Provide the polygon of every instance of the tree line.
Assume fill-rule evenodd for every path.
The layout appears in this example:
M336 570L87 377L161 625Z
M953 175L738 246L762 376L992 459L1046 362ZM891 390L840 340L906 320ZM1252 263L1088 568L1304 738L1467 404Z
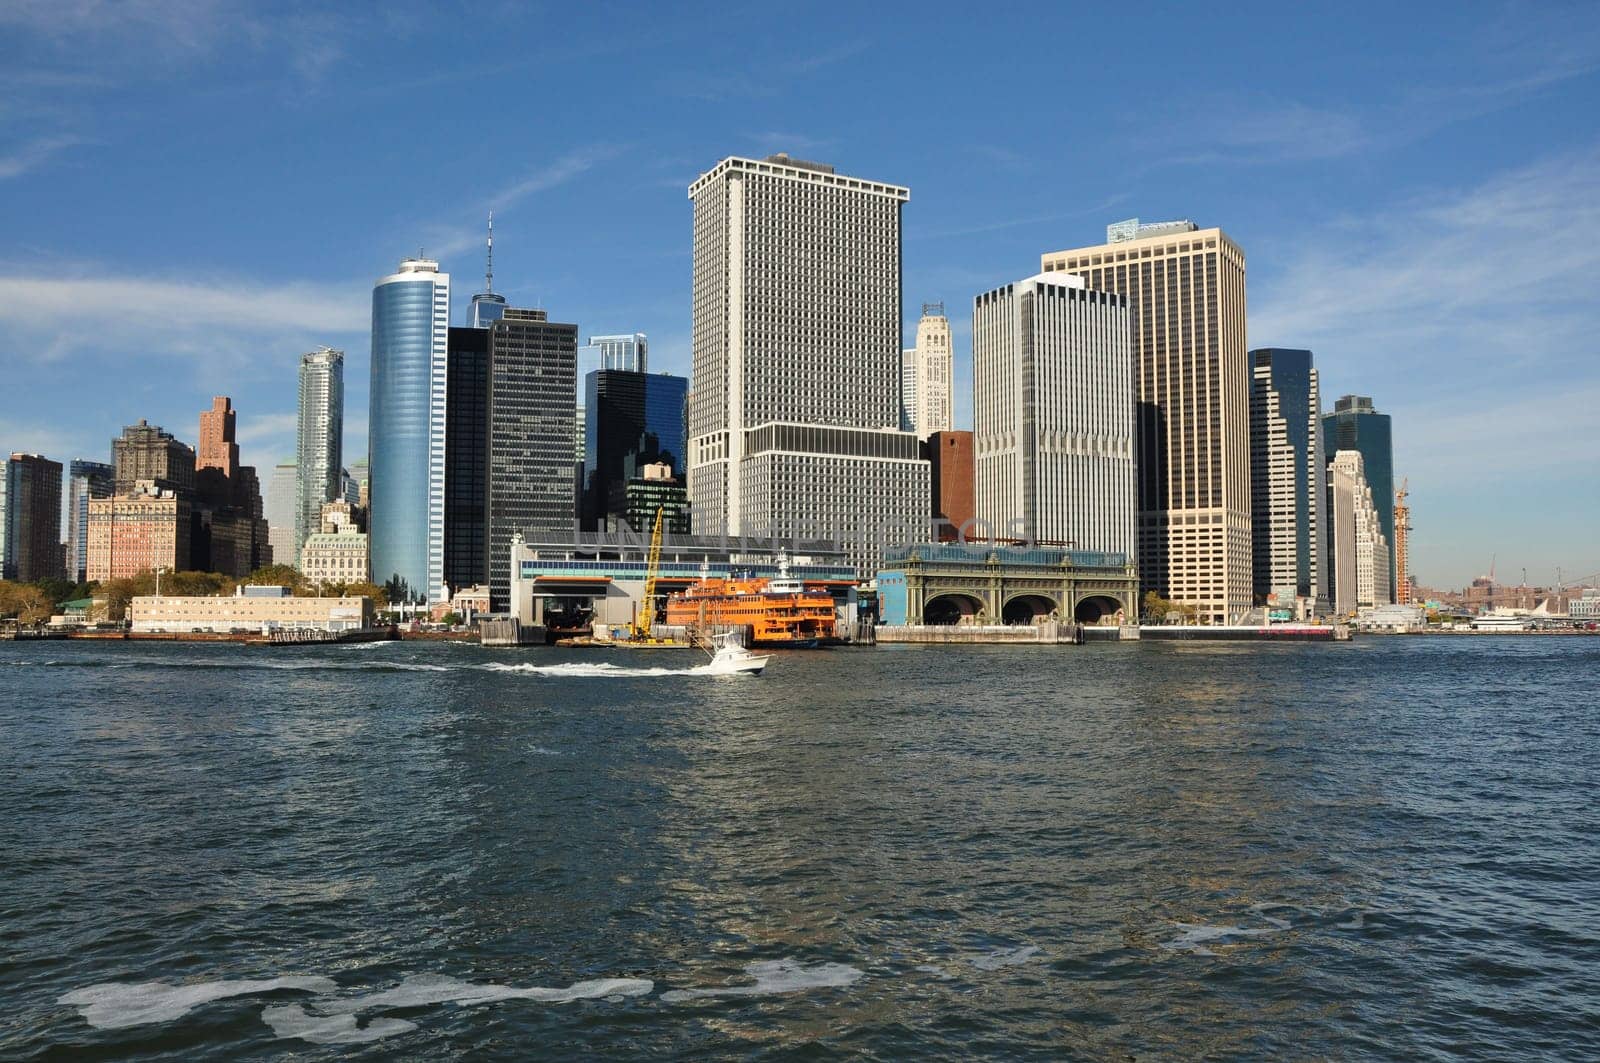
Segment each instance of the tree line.
M123 621L132 598L155 594L157 585L156 573L147 569L131 577L76 583L63 579L46 579L30 583L0 580L0 619L15 619L24 626L46 623L64 602L85 599L96 600L89 621ZM311 583L293 566L276 564L260 568L243 578L212 572L191 571L163 572L160 577L161 594L179 596L214 596L231 594L237 585L285 586L293 596L350 596L371 598L379 609L387 606L389 599L384 587L367 581Z

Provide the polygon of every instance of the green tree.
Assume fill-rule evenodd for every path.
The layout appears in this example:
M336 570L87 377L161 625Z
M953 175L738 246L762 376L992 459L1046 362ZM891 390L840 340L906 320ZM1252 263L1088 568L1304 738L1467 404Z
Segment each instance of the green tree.
M344 594L354 597L367 597L371 599L376 607L381 609L389 604L389 599L385 588L371 582L356 582L345 585L343 590Z
M243 582L248 585L284 586L290 588L290 593L297 596L305 594L308 589L308 585L299 570L290 565L282 564L274 564L255 570Z
M133 576L107 580L100 584L96 595L106 601L104 620L121 621L125 619L128 606L133 597L154 594L156 581L154 573L149 570L144 570Z
M58 578L47 578L36 581L35 585L53 604L69 600L73 597L74 584L70 581Z
M1158 623L1165 623L1171 615L1176 614L1182 623L1194 623L1198 615L1198 611L1194 606L1164 598L1154 591L1147 591L1143 600L1144 612L1147 618Z

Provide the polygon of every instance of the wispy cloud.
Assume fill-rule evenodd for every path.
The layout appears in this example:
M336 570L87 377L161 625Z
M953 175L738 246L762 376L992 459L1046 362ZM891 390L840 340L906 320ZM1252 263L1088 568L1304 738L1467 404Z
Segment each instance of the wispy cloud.
M734 98L768 97L786 89L790 83L859 56L868 50L870 42L863 39L854 39L824 50L796 57L749 64L721 70L698 69L677 75L662 86L666 92L713 103Z
M30 274L15 272L0 274L0 343L35 361L63 360L85 350L122 350L129 357L193 356L207 358L247 357L280 340L292 350L315 337L335 339L364 332L370 324L368 293L356 284L342 290L308 283L278 283L237 280L210 283L157 279L86 271L77 273Z
M1487 557L1497 542L1520 542L1531 561L1583 538L1555 521L1529 524L1516 506L1484 509L1481 499L1549 496L1546 509L1592 487L1572 477L1581 464L1569 428L1600 406L1600 305L1592 295L1600 267L1600 149L1536 161L1468 188L1413 199L1374 215L1345 218L1294 234L1293 241L1251 248L1253 263L1270 256L1283 264L1251 287L1250 344L1311 347L1323 377L1325 402L1346 391L1368 394L1394 418L1396 472L1411 477L1420 509L1414 554L1425 577L1446 586L1470 578L1478 556ZM1471 533L1445 526L1470 525Z
M1152 165L1246 164L1317 161L1349 155L1367 146L1372 139L1363 120L1350 112L1315 107L1292 101L1262 101L1248 98L1212 96L1192 101L1174 121L1173 127L1158 130L1145 141L1146 148L1161 146L1166 149ZM1172 144L1205 144L1204 151L1170 151ZM1186 131L1181 138L1173 136L1179 127Z
M597 144L579 148L537 167L483 199L472 212L476 216L474 222L429 227L427 248L429 255L443 259L482 245L484 239L483 220L489 211L503 214L528 198L568 183L584 175L595 167L620 155L624 149L619 145Z
M1466 377L1521 369L1541 361L1560 367L1593 364L1593 359L1572 360L1572 351L1592 349L1592 337L1600 327L1600 308L1593 299L1594 279L1600 272L1600 150L1549 159L1503 174L1476 187L1414 200L1376 215L1343 219L1319 232L1301 231L1283 250L1288 264L1255 292L1250 326L1252 344L1312 342L1343 348L1387 371L1434 371L1436 358L1449 356L1453 375L1440 385L1467 384Z
M0 180L18 177L39 167L63 150L86 142L84 138L73 135L63 134L33 140L0 157Z
M244 414L240 416L240 422L237 431L237 440L242 445L253 444L281 439L298 431L298 418L295 412L277 412L260 414Z

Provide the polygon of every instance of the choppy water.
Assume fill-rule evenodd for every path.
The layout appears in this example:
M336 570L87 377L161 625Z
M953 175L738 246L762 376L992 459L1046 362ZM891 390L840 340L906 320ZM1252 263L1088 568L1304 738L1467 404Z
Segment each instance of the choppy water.
M1600 639L1371 639L1343 646L1130 645L1048 648L903 647L780 655L764 678L695 676L687 653L516 652L420 643L290 650L217 646L0 644L0 1059L40 1059L519 1058L620 1054L880 1057L1503 1059L1600 1057L1600 706L1595 695Z

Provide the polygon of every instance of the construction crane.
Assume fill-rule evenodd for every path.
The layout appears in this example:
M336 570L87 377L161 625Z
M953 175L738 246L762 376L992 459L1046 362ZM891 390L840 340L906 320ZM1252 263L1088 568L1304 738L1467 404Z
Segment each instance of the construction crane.
M638 616L631 628L630 641L650 641L655 609L655 602L663 534L664 506L657 508L647 560L644 592Z
M1412 527L1410 520L1410 508L1407 502L1409 480L1407 476L1396 493L1394 508L1394 519L1395 539L1393 544L1395 561L1395 599L1398 604L1411 604L1409 537Z

